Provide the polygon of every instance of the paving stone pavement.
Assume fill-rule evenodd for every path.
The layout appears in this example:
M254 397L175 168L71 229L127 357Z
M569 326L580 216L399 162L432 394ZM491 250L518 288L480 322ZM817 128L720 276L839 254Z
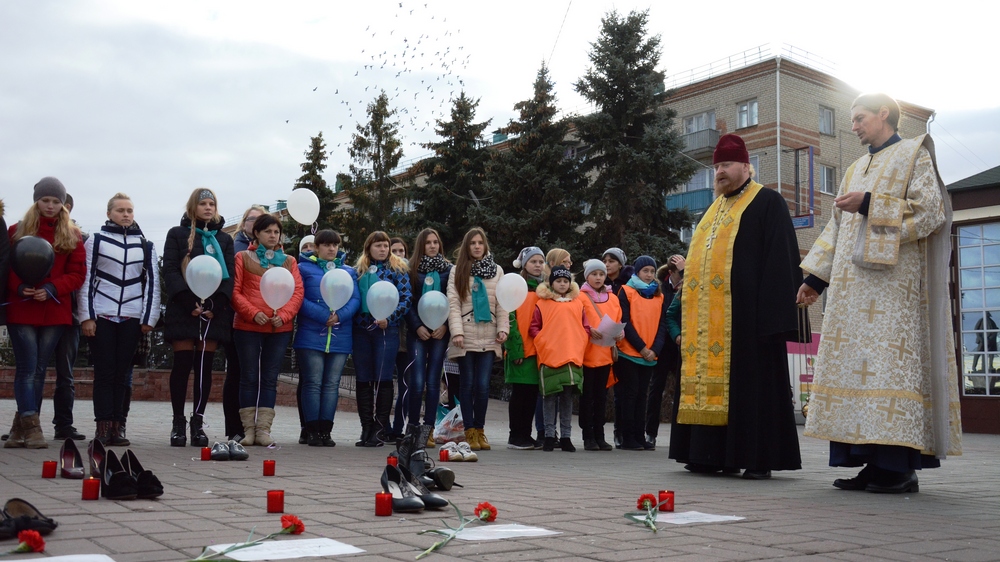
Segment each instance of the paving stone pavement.
M943 468L921 472L919 494L884 495L836 490L830 485L834 478L853 476L854 470L826 467L827 443L800 436L804 470L778 473L770 481L746 481L734 476L691 475L666 457L669 425L662 426L657 451L585 452L576 432L577 453L506 450L506 403L491 402L486 431L495 449L479 453L478 463L447 463L464 487L441 493L469 515L479 501L489 501L499 508L498 522L541 526L562 533L551 537L480 542L454 541L428 560L667 560L730 561L761 560L935 560L978 561L1000 559L1000 435L965 435L965 455L944 460ZM170 404L158 402L133 402L129 425L132 448L142 463L159 477L167 491L159 500L82 501L80 480L41 479L41 461L57 459L60 443L50 440L48 450L4 449L0 452L0 502L16 496L28 500L60 525L47 539L46 555L107 554L118 562L182 560L196 556L204 545L242 541L254 526L263 534L279 529L279 516L266 513L266 489L285 490L285 512L300 516L307 528L303 538L327 537L362 548L366 553L342 557L351 560L411 560L436 540L431 535L416 535L419 530L442 528L441 519L455 522L453 511L375 517L374 497L389 448L359 448L352 446L361 429L356 413L339 412L333 434L336 448L311 448L297 444L298 424L295 408L278 407L273 433L282 446L271 451L252 446L248 462L201 462L198 449L169 447ZM656 534L623 518L641 493L674 489L677 510L744 516L742 521L680 526L666 525ZM209 436L222 438L222 407L213 402L208 408ZM75 408L79 429L91 434L90 401L80 401ZM0 401L0 416L5 430L16 409L11 399ZM262 459L276 459L277 476L261 476ZM46 401L42 419L51 418L51 401ZM10 540L0 543L0 551L15 546ZM45 435L52 438L51 425L44 425Z

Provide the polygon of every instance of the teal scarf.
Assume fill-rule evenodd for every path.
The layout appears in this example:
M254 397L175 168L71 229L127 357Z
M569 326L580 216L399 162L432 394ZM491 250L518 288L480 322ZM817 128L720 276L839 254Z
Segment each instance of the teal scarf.
M474 316L474 320L477 322L487 323L492 321L491 309L487 292L484 284L482 278L475 276L473 278L473 284L471 288L471 293Z
M441 292L441 285L440 276L437 271L431 271L425 275L423 293L430 291L437 291Z
M284 264L286 257L280 246L271 251L273 256L269 259L267 255L268 250L261 244L258 244L256 250L256 254L263 269L267 270L271 267L276 267L281 266Z
M315 255L310 255L308 259L312 261L318 265L323 272L334 270L332 269L340 268L342 264L342 260L338 257L333 260L324 260ZM328 264L333 264L332 267Z
M648 284L644 282L635 275L633 275L627 283L627 286L634 288L639 294L645 298L652 298L655 294L659 284L655 280Z
M211 231L195 228L196 233L200 234L203 247L205 253L219 262L222 270L222 279L228 279L230 278L221 247L216 237L216 231Z
M367 272L366 272L359 278L358 282L360 291L361 303L361 311L366 314L369 313L367 302L367 294L371 286L379 280L376 272L378 268L374 265L372 265Z

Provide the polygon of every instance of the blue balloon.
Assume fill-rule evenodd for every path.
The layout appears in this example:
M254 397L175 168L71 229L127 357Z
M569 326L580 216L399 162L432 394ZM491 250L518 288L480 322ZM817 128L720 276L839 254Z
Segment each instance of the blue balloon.
M418 301L418 315L425 326L431 330L435 330L444 324L448 317L449 313L449 304L446 296L441 292L432 290L424 293Z

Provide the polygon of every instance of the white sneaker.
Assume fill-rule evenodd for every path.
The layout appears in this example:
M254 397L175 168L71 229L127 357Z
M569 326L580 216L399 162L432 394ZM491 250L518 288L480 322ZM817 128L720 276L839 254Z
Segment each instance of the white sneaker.
M449 455L449 461L454 462L460 462L464 460L463 455L459 450L458 445L453 442L448 442L440 447L440 450L448 451Z
M466 462L476 462L478 459L477 453L473 452L468 442L462 442L457 445L459 451L462 456L462 460Z

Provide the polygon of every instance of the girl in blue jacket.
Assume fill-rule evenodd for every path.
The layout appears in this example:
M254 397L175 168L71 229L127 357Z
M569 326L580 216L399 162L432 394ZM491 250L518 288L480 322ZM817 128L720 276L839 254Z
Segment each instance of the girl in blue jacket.
M338 403L340 379L347 359L352 351L352 327L354 316L360 308L360 294L354 269L343 265L338 253L342 238L333 230L321 230L315 236L316 252L300 254L298 265L304 288L304 300L298 316L298 325L293 346L297 353L300 377L302 382L301 407L309 446L336 446L330 435ZM340 268L350 275L353 283L351 299L338 310L331 310L321 296L321 281L326 272Z

